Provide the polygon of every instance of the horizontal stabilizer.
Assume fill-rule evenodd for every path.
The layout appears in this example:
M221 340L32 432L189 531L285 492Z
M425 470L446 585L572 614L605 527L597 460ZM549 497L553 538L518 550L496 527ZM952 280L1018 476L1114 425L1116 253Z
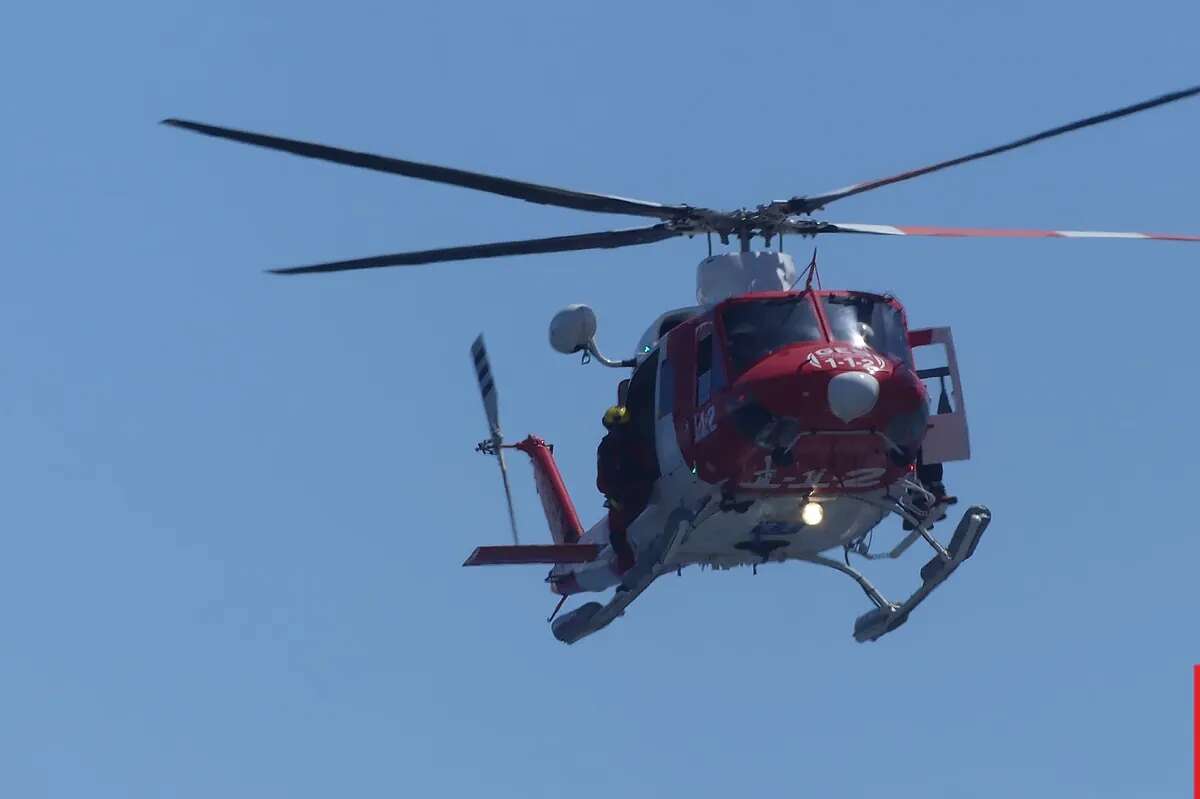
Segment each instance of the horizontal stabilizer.
M593 544L556 544L554 545L510 545L477 547L462 565L467 566L529 564L558 564L583 563L595 560L601 548Z

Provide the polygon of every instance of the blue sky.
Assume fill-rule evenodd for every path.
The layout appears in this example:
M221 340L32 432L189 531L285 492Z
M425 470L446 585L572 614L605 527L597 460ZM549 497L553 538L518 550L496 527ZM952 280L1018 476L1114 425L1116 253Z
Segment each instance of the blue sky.
M471 451L485 429L466 349L480 329L488 336L507 430L551 439L586 523L601 514L593 457L615 375L552 353L544 332L554 310L572 301L594 305L607 351L628 350L658 311L689 303L703 242L302 279L267 277L263 267L631 224L292 158L161 128L157 119L180 116L589 190L714 207L737 207L885 175L1200 81L1195 3L816 4L766 3L207 3L23 4L7 11L0 49L7 112L0 128L0 210L7 278L0 294L2 551L0 577L0 794L27 797L431 795L505 797L805 795L1179 797L1190 783L1190 665L1199 660L1195 586L1200 545L1189 508L1197 474L1195 342L1200 246L1116 241L822 240L825 284L897 292L915 325L952 324L964 373L976 459L948 470L953 491L996 514L977 555L895 635L861 646L849 635L864 598L847 579L802 565L668 578L646 594L617 625L571 648L553 641L543 621L553 604L537 569L462 570L471 547L508 538L495 467ZM831 221L1198 232L1200 102L1192 101L831 206ZM514 464L518 510L527 541L546 537L526 466ZM896 594L915 584L921 554L877 573Z

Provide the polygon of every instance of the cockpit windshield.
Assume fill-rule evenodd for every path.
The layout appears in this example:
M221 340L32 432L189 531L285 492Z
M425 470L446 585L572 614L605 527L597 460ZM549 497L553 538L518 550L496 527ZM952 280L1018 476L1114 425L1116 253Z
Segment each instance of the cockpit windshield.
M900 312L881 297L861 294L854 294L847 296L822 296L823 308L834 340L851 343L856 346L866 346L911 365L911 353L907 343L907 335Z
M798 295L775 299L763 299L735 302L726 307L723 314L724 327L734 370L739 373L745 371L770 353L790 344L823 340L824 336L809 295Z

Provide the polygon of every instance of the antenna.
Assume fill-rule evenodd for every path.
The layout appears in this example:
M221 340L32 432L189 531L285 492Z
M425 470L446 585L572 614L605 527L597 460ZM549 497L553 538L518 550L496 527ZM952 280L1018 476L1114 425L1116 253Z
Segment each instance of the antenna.
M499 422L498 409L498 401L489 361L482 334L471 345L471 352L491 437L477 445L477 450L485 454L494 454L497 458L504 488L514 545L519 545L519 540L512 497L503 450L502 434Z

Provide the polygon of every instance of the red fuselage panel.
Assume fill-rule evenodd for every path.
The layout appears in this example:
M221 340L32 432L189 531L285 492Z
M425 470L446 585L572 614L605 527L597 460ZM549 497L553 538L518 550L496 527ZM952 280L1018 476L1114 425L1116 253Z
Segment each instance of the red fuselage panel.
M865 344L833 340L823 313L818 315L824 340L785 344L761 356L730 380L702 380L705 390L694 387L705 366L697 367L692 352L708 346L703 337L712 335L719 342L711 358L729 375L739 366L723 352L719 306L711 317L701 318L671 333L669 354L684 374L676 376L675 421L680 450L702 479L747 491L843 493L872 490L893 483L912 467L928 424L928 400L926 388L910 366L910 353L882 354Z

